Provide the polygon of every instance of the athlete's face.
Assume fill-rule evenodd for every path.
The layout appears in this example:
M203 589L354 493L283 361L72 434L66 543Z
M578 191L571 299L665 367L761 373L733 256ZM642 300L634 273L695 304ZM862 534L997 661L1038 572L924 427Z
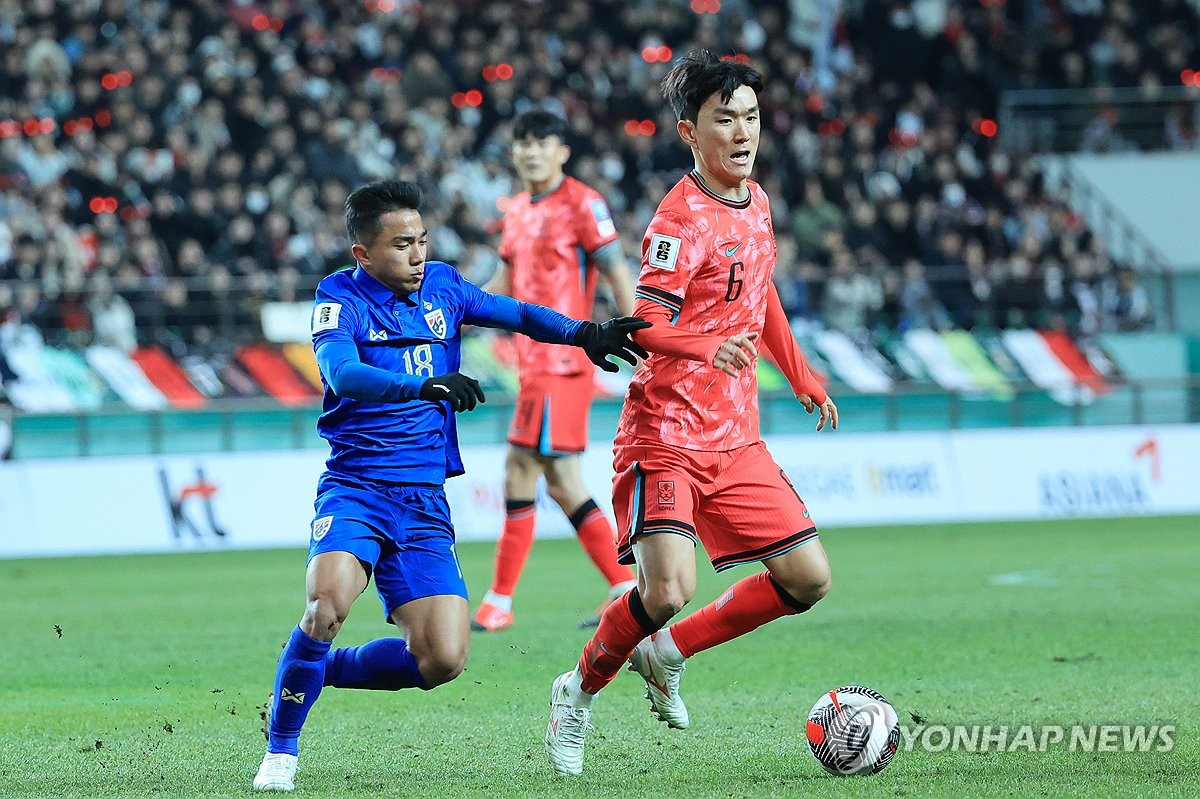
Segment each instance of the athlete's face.
M532 194L538 194L555 186L561 181L565 164L569 157L570 149L556 135L540 138L529 135L521 139L514 140L511 149L513 163L518 176Z
M677 124L680 135L693 150L697 168L710 187L718 191L724 189L744 193L745 183L751 174L760 139L760 121L759 106L755 90L743 84L725 101L719 92L714 93L700 106L697 121L682 120Z
M427 233L419 212L408 209L387 212L380 217L381 231L372 241L355 243L352 247L352 253L362 267L374 278L397 294L404 295L417 291L422 284L426 259Z

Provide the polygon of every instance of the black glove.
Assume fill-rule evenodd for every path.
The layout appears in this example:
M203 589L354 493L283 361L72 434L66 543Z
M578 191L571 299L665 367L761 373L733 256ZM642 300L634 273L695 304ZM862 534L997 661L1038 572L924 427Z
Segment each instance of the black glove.
M430 401L448 401L455 412L472 411L477 405L486 402L484 393L477 380L458 372L427 379L424 383L419 394L420 399Z
M638 357L648 357L648 352L629 337L632 332L641 329L652 327L651 323L638 317L618 317L600 324L585 322L580 328L575 337L575 344L584 350L592 362L609 372L619 372L619 366L606 359L611 354L633 365L636 365Z

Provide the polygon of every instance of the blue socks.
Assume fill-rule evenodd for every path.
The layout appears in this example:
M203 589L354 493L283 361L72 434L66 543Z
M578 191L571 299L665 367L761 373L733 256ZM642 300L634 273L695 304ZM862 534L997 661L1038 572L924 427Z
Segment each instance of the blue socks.
M331 650L331 643L317 640L307 635L297 625L283 650L278 662L268 734L268 751L298 755L298 740L309 711L325 685L341 688L392 690L415 687L426 691L426 685L404 638L383 638L374 640L360 646Z
M397 690L414 687L426 690L426 685L418 669L416 661L403 638L380 638L356 647L348 647L331 651L326 658L324 672L324 684L332 687L381 690Z
M330 642L323 642L310 637L297 626L293 631L278 660L268 735L268 751L298 755L298 738L309 711L321 692L326 670L326 656L330 649Z

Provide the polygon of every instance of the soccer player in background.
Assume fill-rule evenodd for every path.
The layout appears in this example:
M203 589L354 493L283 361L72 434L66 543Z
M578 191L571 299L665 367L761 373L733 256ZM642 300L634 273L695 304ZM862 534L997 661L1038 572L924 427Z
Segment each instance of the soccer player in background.
M473 617L472 630L497 631L513 625L513 596L535 537L537 483L544 474L547 492L569 519L585 551L611 587L602 608L635 585L631 568L617 563L613 526L583 485L579 456L588 442L588 416L594 392L594 366L579 350L520 337L516 339L520 389L509 434L504 481L506 519L496 547L493 581ZM634 303L632 279L608 206L598 192L563 172L571 151L566 143L567 127L561 116L535 109L515 118L510 156L525 190L513 198L504 217L499 251L503 262L484 289L552 308L572 318L591 318L599 277L607 284L620 315L630 314Z
M644 237L635 311L653 325L634 336L651 354L629 386L614 445L614 508L617 516L620 560L638 564L638 586L606 608L576 667L554 679L545 744L553 768L561 774L580 775L592 701L626 661L645 679L652 710L673 728L687 728L690 716L678 692L685 659L783 616L805 612L826 594L830 583L830 567L807 508L760 438L755 368L761 345L779 366L807 411L820 410L817 430L838 424L837 408L808 367L797 346L772 281L777 253L767 196L750 177L759 142L761 75L750 67L702 51L677 61L661 86L677 117L677 132L693 152L695 168L666 195ZM738 581L715 602L663 629L695 593L695 543L702 542L716 571L761 560L767 569Z
M464 471L457 443L455 412L471 410L486 399L477 381L460 373L460 327L465 324L504 328L544 341L579 346L602 368L617 371L605 358L611 354L633 363L644 351L629 341L629 331L647 324L627 317L602 324L571 319L550 309L489 294L463 279L451 265L426 259L426 232L421 215L422 192L414 183L387 181L357 189L346 201L346 223L357 267L332 274L319 283L312 321L313 344L326 388L317 430L332 448L319 482L308 556L305 610L279 657L272 697L267 706L267 750L252 786L261 791L293 791L301 727L324 686L381 690L430 689L456 678L466 662L469 634L467 594L456 553L443 481ZM387 617L406 637L382 637L360 646L331 650L331 643L372 574Z

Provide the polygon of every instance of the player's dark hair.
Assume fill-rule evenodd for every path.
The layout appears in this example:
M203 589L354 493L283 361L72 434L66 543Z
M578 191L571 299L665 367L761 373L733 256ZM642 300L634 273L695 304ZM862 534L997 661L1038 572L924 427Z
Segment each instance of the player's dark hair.
M345 203L345 223L350 240L355 243L372 242L382 232L381 216L391 211L404 210L421 211L424 198L421 186L408 181L386 180L364 186L351 193Z
M734 92L743 85L748 86L760 95L763 89L763 76L751 66L732 60L723 60L708 50L690 52L675 63L660 84L661 91L679 120L685 119L694 123L698 121L699 109L707 99L719 91L722 102L727 102Z
M560 141L565 143L568 129L566 121L561 117L551 112L540 109L536 109L521 114L515 119L513 129L513 140L520 140L530 136L540 139L556 136Z

